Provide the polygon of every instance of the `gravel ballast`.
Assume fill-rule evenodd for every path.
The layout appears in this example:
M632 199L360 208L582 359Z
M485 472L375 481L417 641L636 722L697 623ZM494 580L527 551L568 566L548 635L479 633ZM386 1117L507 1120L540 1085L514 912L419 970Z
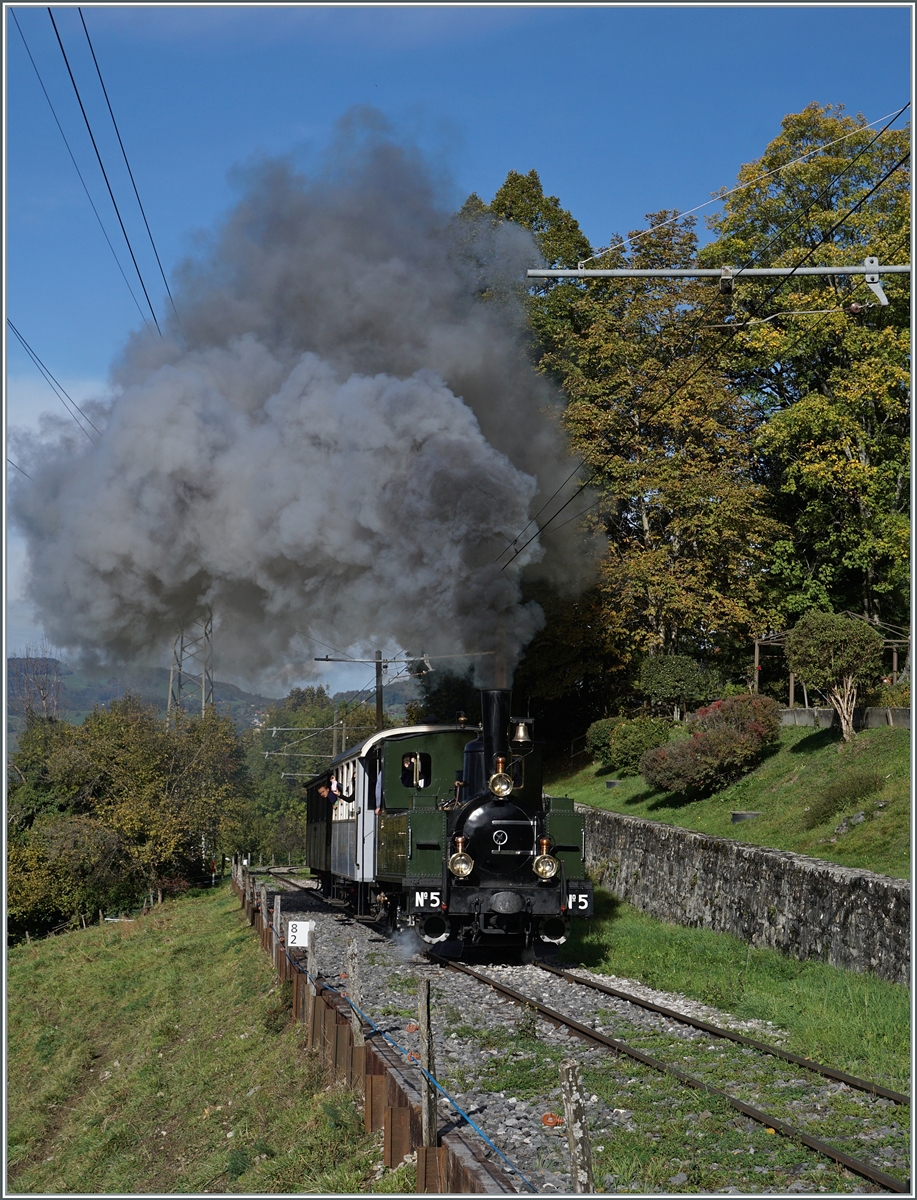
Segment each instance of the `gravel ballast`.
M416 983L429 977L437 1078L452 1099L440 1098L441 1131L462 1126L472 1140L478 1140L455 1108L463 1110L517 1170L518 1190L528 1192L519 1174L543 1194L572 1192L566 1132L563 1123L545 1124L564 1113L559 1076L561 1059L577 1060L584 1082L597 1190L608 1192L719 1194L875 1193L883 1190L735 1112L723 1102L635 1062L583 1042L466 975L438 967L423 956L412 934L391 939L331 908L308 890L283 895L283 919L306 913L316 922L318 971L331 986L342 986L347 939L356 940L363 1010L404 1051L420 1052L416 1020ZM904 1177L909 1171L909 1113L891 1102L870 1096L621 1000L571 983L536 966L472 965L475 970L587 1025L669 1062L882 1170ZM577 973L695 1018L780 1045L787 1035L767 1023L739 1020L690 998L656 991L636 982L574 968ZM485 1155L507 1167L491 1146Z

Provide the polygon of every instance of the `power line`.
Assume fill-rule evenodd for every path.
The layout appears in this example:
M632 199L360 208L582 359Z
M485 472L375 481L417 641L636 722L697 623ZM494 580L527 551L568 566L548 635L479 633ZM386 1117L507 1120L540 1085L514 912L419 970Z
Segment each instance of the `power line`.
M813 327L803 331L791 342L789 346L781 351L781 355L785 357L806 337L811 337L825 322L824 317ZM602 503L604 496L599 496L596 500L579 513L555 527L555 531L582 517ZM839 311L847 311L843 309L829 309L827 310L804 310L800 313L786 313L777 315L802 315L810 313L827 315ZM861 278L851 290L851 294L865 283ZM738 326L724 326L723 328L737 330Z
M32 477L8 457L7 457L6 461L18 471L22 474L31 481Z
M492 562L497 562L509 549L513 548L518 540L545 509L562 490L566 485L581 468L584 464L580 462L544 503L522 529L499 553Z
M153 250L168 295L177 319L178 315L174 300L150 228L126 153L100 69L81 8L78 10L92 57L118 140L124 160Z
M58 382L50 371L20 333L11 320L7 318L8 325L38 369L52 388L66 409L89 440L93 441L91 436L68 406L68 402L87 422L101 438L101 432L87 415Z
M14 9L9 10L16 24L43 93L48 103L57 126L104 237L114 258L123 279L143 321L150 328L149 324L137 300L99 214L57 115L18 20Z
M902 158L889 169L871 189L867 192L828 229L795 266L793 270L797 270L822 244L882 186L890 176L907 162L910 156L908 151ZM568 499L537 532L518 548L500 570L505 570L526 547L557 518L560 514L589 484L601 472L598 466L590 477L573 496ZM717 352L701 359L697 367L663 399L649 416L654 416L703 369L711 363ZM768 294L761 303L765 304L773 297L783 284L782 279ZM709 304L701 311L701 316Z
M781 165L729 190L719 192L706 201L685 212L678 213L674 216L638 234L633 238L627 238L598 251L578 264L581 269L585 263L626 245L632 245L642 238L676 221L692 214L737 192L754 185L771 176L800 163L814 154L834 146L865 129L871 128L887 118L891 118L882 133L910 107L910 100L894 114L890 114L849 131L835 140L817 147L789 162Z
M106 171L77 85L52 12L49 6L48 11L67 69L85 123L124 237L155 325L162 338L162 333L128 235Z
M314 642L329 649L335 650L335 653L340 654L349 661L358 661L349 656L343 651L335 647L316 638L312 634L308 635L309 640Z

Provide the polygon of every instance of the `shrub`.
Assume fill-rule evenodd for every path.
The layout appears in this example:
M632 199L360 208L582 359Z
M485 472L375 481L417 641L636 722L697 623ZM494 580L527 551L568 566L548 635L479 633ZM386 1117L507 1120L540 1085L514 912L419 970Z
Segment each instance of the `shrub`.
M641 758L647 751L664 745L668 741L671 724L668 720L646 717L640 717L614 723L610 733L607 765L626 774L637 774Z
M586 733L586 749L594 761L598 761L603 766L610 766L610 738L613 727L620 722L622 718L603 718L590 725Z
M758 694L746 694L727 697L697 711L693 716L696 723L705 731L722 730L731 730L738 733L748 733L760 739L762 746L775 743L779 739L780 721L779 705L772 698Z
M691 737L648 751L640 759L639 770L648 784L657 789L682 794L693 793L699 796L734 782L748 772L760 758L764 750L779 738L779 705L771 698L759 695L746 695L726 698L696 712L693 716Z
M866 694L863 698L864 706L881 707L906 708L910 707L910 683L906 681L896 684L886 684Z
M855 805L868 796L880 790L884 781L878 773L864 769L860 769L851 772L824 788L814 801L805 815L804 825L808 829L813 829L832 818L846 808Z

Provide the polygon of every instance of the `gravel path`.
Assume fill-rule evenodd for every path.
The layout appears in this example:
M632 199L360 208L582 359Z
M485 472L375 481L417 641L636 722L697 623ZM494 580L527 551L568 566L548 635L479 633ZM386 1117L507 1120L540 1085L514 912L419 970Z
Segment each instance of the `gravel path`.
M722 1194L879 1193L881 1189L740 1115L723 1103L639 1064L585 1044L468 977L433 965L418 952L413 938L391 939L328 908L319 898L301 891L283 899L284 918L301 911L317 922L319 972L333 986L344 965L346 939L356 939L364 1008L381 1030L407 1051L419 1051L419 1034L408 1029L416 1022L416 980L430 978L437 1078L453 1099L540 1193L569 1193L572 1189L565 1129L542 1122L547 1114L563 1115L558 1063L567 1057L578 1060L585 1084L597 1189L607 1192ZM605 1033L667 1061L882 1169L903 1176L909 1171L909 1111L683 1025L612 997L577 986L532 966L487 966L473 968ZM787 1036L767 1023L743 1021L683 996L657 992L637 982L592 974L594 978L692 1016L778 1044ZM439 1099L443 1129L464 1124L447 1099Z

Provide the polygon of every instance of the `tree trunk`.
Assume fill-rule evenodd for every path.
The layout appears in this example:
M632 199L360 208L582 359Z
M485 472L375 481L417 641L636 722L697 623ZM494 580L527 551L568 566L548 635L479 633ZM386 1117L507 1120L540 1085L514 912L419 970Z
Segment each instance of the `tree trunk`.
M850 676L844 676L840 686L829 689L828 698L838 715L841 725L842 735L845 742L851 742L856 735L853 726L853 717L857 694L857 687Z

